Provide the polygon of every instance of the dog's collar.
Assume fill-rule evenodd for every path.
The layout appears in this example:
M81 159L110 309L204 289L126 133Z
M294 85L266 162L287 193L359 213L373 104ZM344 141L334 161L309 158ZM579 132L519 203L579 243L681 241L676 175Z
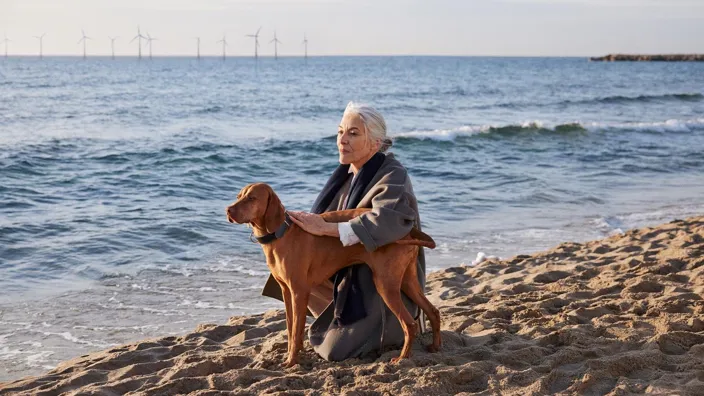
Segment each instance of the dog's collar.
M285 218L283 223L275 232L271 233L261 236L254 236L257 242L261 244L268 244L278 239L282 238L285 233L292 223L292 221L287 212L285 212Z

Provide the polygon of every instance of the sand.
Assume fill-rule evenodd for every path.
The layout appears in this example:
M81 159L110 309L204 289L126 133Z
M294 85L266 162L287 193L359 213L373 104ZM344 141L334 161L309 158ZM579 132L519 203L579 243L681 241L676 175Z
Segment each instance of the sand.
M645 393L675 395L704 395L704 216L654 227L631 231L602 240L585 243L564 243L549 251L502 260L490 259L472 267L451 268L428 275L428 289L431 300L441 309L444 347L440 353L425 353L421 345L430 343L430 334L424 334L415 344L413 357L395 366L388 362L399 352L392 349L378 356L332 363L319 359L306 342L300 367L281 369L286 350L284 311L270 311L259 315L230 318L226 325L204 324L185 336L160 338L118 347L67 361L45 375L0 384L0 394L19 395L117 395L128 394L155 395L189 394L200 395L301 394L395 395L495 394L514 395L570 394L621 395Z

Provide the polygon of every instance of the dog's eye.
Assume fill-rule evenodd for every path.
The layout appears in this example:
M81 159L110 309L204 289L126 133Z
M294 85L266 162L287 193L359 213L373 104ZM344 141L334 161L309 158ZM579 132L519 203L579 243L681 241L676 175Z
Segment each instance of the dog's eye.
M256 199L252 196L247 197L248 200L252 200Z

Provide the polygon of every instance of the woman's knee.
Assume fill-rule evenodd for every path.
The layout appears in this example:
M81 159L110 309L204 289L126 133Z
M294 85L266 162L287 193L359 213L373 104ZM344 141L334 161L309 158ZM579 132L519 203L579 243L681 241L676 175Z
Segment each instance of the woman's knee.
M337 362L345 360L351 357L352 350L350 352L349 347L341 343L332 343L328 348L324 348L320 351L317 352L322 358L328 361Z

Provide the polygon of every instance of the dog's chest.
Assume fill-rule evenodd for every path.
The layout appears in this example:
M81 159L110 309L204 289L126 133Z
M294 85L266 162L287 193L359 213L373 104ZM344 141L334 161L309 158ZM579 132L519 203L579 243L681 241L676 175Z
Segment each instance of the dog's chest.
M292 257L291 254L286 255L280 254L272 249L272 251L266 253L267 265L274 277L283 280L289 280L296 276L297 273L300 273L301 268L295 268L300 265L295 264L301 260L296 257Z

